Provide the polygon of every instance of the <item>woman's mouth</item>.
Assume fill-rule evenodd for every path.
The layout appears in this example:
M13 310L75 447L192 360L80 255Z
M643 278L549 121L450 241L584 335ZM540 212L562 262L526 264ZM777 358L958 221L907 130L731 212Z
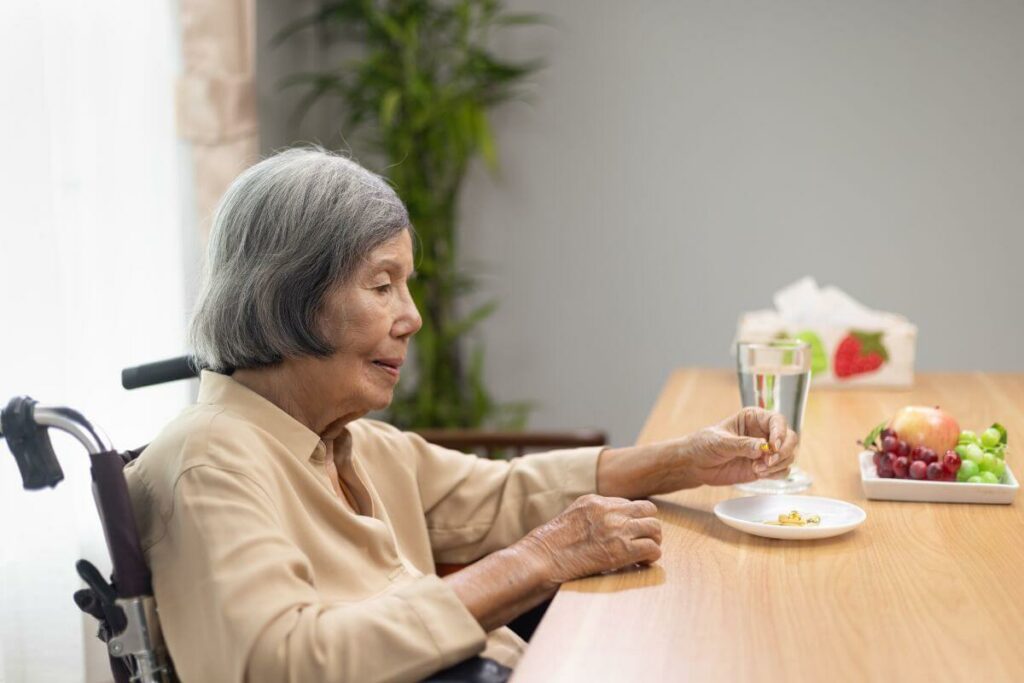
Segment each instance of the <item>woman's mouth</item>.
M372 361L372 364L394 378L398 378L400 374L400 367L403 363L403 359L378 359Z

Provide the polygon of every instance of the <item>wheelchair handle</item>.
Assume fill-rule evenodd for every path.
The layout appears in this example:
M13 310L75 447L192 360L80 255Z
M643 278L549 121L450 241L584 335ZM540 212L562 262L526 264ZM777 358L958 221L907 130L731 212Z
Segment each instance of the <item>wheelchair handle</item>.
M188 355L122 369L122 386L126 389L134 389L198 376L198 370L193 357Z
M101 430L76 411L65 407L45 407L28 396L12 398L0 414L0 435L6 439L19 467L24 487L31 490L54 486L63 479L63 473L55 455L47 428L55 428L68 433L81 443L91 455L114 450L109 440Z
M107 436L78 412L69 408L41 406L30 397L14 397L0 413L0 421L5 439L18 464L24 488L32 490L56 486L64 477L47 430L53 428L69 433L81 443L89 453L94 496L114 568L119 596L124 598L151 594L150 575L145 563L139 541L130 499L122 471L126 460L113 448Z

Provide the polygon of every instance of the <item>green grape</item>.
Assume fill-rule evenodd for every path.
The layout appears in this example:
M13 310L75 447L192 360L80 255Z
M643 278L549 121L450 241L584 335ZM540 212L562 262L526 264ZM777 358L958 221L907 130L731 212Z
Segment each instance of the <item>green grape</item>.
M996 476L998 480L1002 480L1005 474L1006 468L1005 461L1000 459L996 458L992 467L989 471Z
M994 448L989 451L994 455L1001 460L1005 458L1005 452L1006 448L1004 444L1000 444Z
M990 428L985 430L981 436L981 445L987 449L991 449L1000 444L1001 439L1001 435L999 431L993 428Z
M992 454L987 452L982 454L981 460L977 462L982 472L983 471L993 471L996 465L994 464L1000 461Z
M964 452L960 457L976 462L980 464L982 460L984 453L978 444L969 444L964 447Z
M973 476L972 476L967 479L967 483L984 483L981 476L979 475L975 475Z
M999 479L995 474L989 471L983 471L979 476L981 483L991 484L995 484L999 483Z
M954 450L960 456L962 460L967 460L969 459L967 455L968 448L968 444L961 444L956 446Z
M960 434L958 440L959 444L980 444L980 440L976 433L970 430L963 430Z
M957 480L961 482L967 481L969 478L979 474L980 468L976 462L969 460L963 460L960 468L957 473Z

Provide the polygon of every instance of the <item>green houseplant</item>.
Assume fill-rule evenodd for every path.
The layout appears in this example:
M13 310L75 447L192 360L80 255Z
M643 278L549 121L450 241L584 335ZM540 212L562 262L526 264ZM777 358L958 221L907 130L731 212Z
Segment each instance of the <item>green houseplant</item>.
M497 152L488 120L489 109L518 96L525 77L540 67L540 62L511 62L500 58L488 47L495 31L507 26L540 24L539 15L506 13L498 0L344 0L324 3L318 12L283 30L278 41L300 30L315 29L327 43L353 50L356 56L329 70L292 76L286 85L306 88L297 110L300 117L319 99L336 97L342 101L345 139L356 153L381 160L379 172L388 177L406 203L418 238L418 277L409 284L425 323L413 342L415 372L411 382L400 385L388 417L400 427L464 428L484 425L522 426L528 410L528 404L496 404L483 382L483 347L468 336L495 308L493 300L465 312L460 305L475 288L475 278L458 267L457 211L460 192L470 162L479 155L492 170L497 168Z

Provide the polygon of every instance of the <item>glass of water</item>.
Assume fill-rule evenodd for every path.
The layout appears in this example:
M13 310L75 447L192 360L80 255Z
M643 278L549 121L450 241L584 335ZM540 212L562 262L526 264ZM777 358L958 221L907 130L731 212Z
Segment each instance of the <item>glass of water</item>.
M799 434L801 430L811 377L811 349L807 343L796 340L779 340L765 343L741 342L737 344L737 370L742 407L757 407L783 414L790 428ZM768 493L786 494L799 492L811 487L811 476L793 465L786 479L764 479L735 486L744 492L761 494Z

